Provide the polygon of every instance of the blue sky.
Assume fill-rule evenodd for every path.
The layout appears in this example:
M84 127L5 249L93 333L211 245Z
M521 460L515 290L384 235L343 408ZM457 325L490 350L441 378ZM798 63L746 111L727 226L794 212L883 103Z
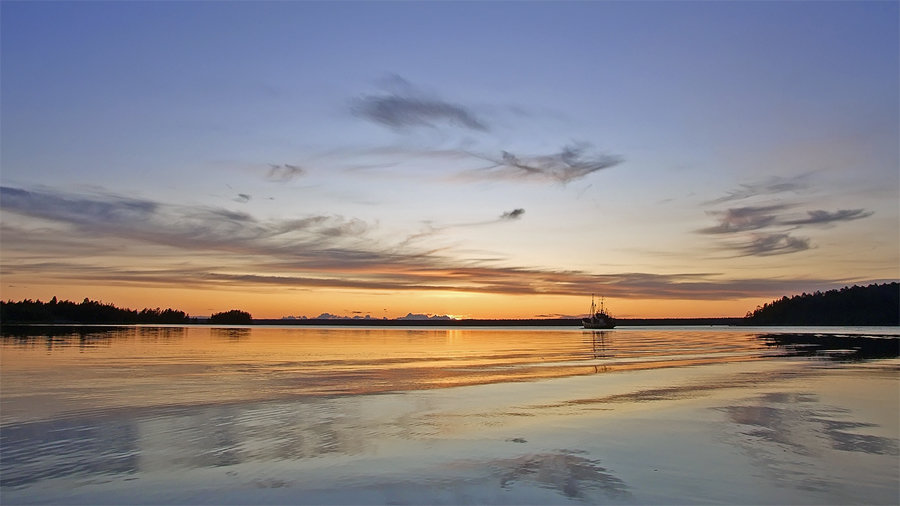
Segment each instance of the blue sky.
M621 315L659 316L741 314L757 303L788 293L900 278L898 115L898 4L894 2L341 2L3 2L2 7L2 173L2 292L4 298L92 297L135 306L178 305L195 314L245 305L261 316L353 312L394 315L415 312L477 316L578 314L586 292L606 293Z

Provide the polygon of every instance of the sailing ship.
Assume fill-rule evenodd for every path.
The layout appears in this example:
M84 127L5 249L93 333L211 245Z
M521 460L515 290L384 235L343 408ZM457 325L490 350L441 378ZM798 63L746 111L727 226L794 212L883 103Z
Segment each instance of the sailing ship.
M583 318L582 321L584 329L611 329L615 327L615 321L606 310L604 306L604 302L602 297L599 308L597 307L593 293L590 314L588 318Z

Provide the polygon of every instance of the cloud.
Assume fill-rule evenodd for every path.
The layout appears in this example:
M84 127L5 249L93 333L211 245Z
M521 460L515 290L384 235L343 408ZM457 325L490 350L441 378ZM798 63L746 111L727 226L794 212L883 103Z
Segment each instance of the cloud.
M88 227L100 222L110 225L129 224L147 219L158 211L159 205L152 201L114 196L107 196L93 199L76 196L66 196L47 193L33 192L17 188L0 187L0 204L6 210L52 220L62 217L67 221L74 224Z
M278 182L288 182L301 175L305 172L304 169L296 165L288 164L269 164L269 169L266 177L269 181Z
M767 256L787 254L808 250L811 247L809 239L794 237L785 233L774 233L772 234L760 234L756 235L750 240L738 245L734 249L743 256Z
M787 209L792 206L782 204L776 205L755 207L751 206L736 208L731 208L724 211L712 211L708 213L719 217L720 222L718 225L701 229L698 232L706 234L722 234L739 232L759 229L770 226L777 223L778 217L773 213Z
M525 210L521 208L517 208L510 211L505 211L501 215L494 219L479 221L464 222L448 224L436 224L430 221L423 222L424 229L409 235L401 244L405 246L426 239L432 238L448 230L489 226L504 222L515 221L521 218L524 214Z
M738 200L748 199L753 197L760 196L774 195L789 192L797 193L809 189L809 173L787 178L778 176L774 176L764 181L747 184L741 184L738 188L728 191L726 195L717 199L707 202L707 204L718 204Z
M486 136L470 135L457 139L456 148L446 149L446 142L440 148L423 146L417 149L407 147L370 150L370 154L384 157L394 155L392 159L373 165L369 160L364 168L394 166L415 158L453 158L466 165L456 174L460 180L485 179L518 181L526 179L555 181L565 183L582 178L594 172L623 163L620 156L590 152L590 143L576 143L563 146L557 153L524 155L505 150L491 152L485 149ZM379 94L362 95L351 102L350 110L356 116L398 131L405 131L419 127L437 128L442 125L450 125L485 134L493 129L489 124L468 106L449 102L418 89L400 76L393 75L380 84L386 90ZM504 124L498 119L496 108L480 110L493 110L492 116L502 130ZM521 109L512 108L516 111L516 124L520 124L523 114ZM491 162L488 167L480 166L485 161Z
M362 220L337 216L313 215L295 219L261 221L246 213L200 206L178 206L111 195L87 195L0 187L4 260L0 267L1 276L124 286L186 286L209 289L289 288L310 290L320 288L367 289L395 292L449 291L498 294L574 295L600 292L611 298L693 299L712 300L757 296L770 297L795 291L829 289L846 284L848 280L770 279L753 278L729 279L717 273L625 273L599 274L585 271L545 269L505 265L499 260L468 260L450 252L417 248L377 237L377 229ZM810 247L807 241L782 234L759 235L740 245L744 254L761 255L782 254ZM83 255L84 245L92 245L91 255ZM11 249L10 236L17 240Z
M861 209L853 209L851 210L839 210L834 212L830 212L823 210L808 211L808 217L800 219L786 220L782 223L790 225L814 225L829 224L835 222L856 220L868 217L875 213Z
M367 225L359 220L323 215L296 219L261 222L247 213L206 206L178 206L108 195L78 195L28 191L16 188L0 187L0 207L5 212L51 221L73 227L79 234L118 238L190 249L253 253L290 246L315 245L320 248L326 248L337 240L357 237L368 229Z
M788 210L796 207L800 204L783 202L769 205L735 207L720 211L709 211L707 214L718 218L718 224L697 230L700 234L729 235L740 239L727 242L724 248L731 249L740 256L768 256L794 253L804 251L813 247L809 239L791 235L787 232L807 226L825 225L861 219L871 216L873 212L862 209L844 209L835 211L819 210L806 211L806 216L797 217L797 214L785 216ZM807 174L788 179L775 177L759 183L741 185L740 189L731 191L724 197L708 202L713 204L753 198L764 195L768 196L788 192L797 192L809 188Z
M355 115L396 130L402 130L412 127L434 127L436 123L443 123L483 132L489 131L487 124L466 107L441 100L435 97L430 97L413 88L408 82L396 75L393 80L398 89L391 93L363 96L354 101L351 110Z
M516 208L516 209L502 213L500 217L500 221L510 221L520 219L525 212L525 210L521 208Z
M582 178L594 172L618 165L623 161L621 157L603 154L587 154L588 144L582 144L564 146L559 152L546 155L526 156L519 156L507 151L503 151L498 159L489 156L473 155L490 161L493 165L465 172L466 175L482 178L508 180L541 179L567 183L573 180Z

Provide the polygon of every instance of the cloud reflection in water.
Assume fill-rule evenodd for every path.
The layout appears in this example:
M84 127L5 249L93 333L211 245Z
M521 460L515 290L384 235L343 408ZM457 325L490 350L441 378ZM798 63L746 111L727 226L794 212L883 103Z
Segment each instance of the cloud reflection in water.
M831 480L825 471L815 463L835 461L829 454L840 457L835 451L862 454L895 456L899 454L897 439L855 432L860 429L879 429L875 424L845 419L854 415L850 410L823 404L816 394L797 392L793 393L773 392L751 399L748 403L717 408L726 414L728 420L737 426L738 434L735 439L739 447L769 479L783 487L794 487L804 490L830 492L836 487L837 480Z

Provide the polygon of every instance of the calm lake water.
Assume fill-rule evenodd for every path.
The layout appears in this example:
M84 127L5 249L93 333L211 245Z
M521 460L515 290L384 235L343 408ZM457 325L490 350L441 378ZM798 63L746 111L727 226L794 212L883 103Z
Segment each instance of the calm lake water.
M579 503L896 504L900 498L900 373L897 328L625 328L602 332L570 328L433 328L130 326L4 328L0 349L0 493L1 503L168 504L326 503L337 504L518 504Z

